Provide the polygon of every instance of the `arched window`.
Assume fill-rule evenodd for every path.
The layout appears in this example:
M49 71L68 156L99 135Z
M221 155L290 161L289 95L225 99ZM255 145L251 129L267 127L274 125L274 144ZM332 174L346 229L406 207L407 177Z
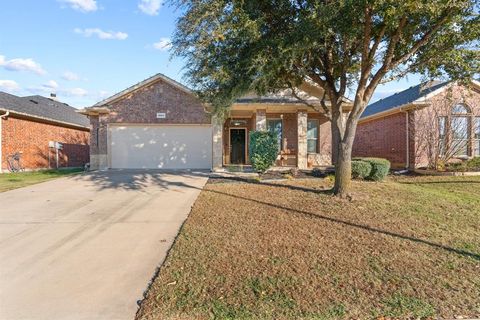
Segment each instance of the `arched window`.
M468 107L463 104L457 104L452 107L452 112L451 110L452 115L461 114L466 114L470 113L470 111Z
M452 135L452 151L455 156L468 156L469 129L469 122L470 117L469 115L470 111L468 107L463 104L457 104L452 107L452 113L450 126Z

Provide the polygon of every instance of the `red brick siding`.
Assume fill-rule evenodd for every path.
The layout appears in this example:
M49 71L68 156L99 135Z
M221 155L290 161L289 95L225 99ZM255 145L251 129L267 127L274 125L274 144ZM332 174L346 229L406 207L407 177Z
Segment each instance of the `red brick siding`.
M35 169L56 167L55 152L48 147L49 141L57 141L63 143L64 149L59 152L59 165L62 167L73 167L82 166L89 161L89 131L63 127L52 124L43 123L25 119L19 119L11 116L6 119L2 119L2 169L7 171L7 156L22 151L21 160L22 165L27 169Z
M414 117L413 122L415 127L414 140L414 144L413 148L415 152L414 156L416 168L429 165L428 144L422 140L429 136L425 130L438 130L438 116L450 116L451 108L457 104L465 104L471 112L468 116L471 131L469 136L473 137L474 133L474 118L480 116L480 92L466 87L455 85L445 90L441 93L433 97L429 100L430 106L425 108L414 111ZM469 155L473 156L473 145L474 141L472 138L470 145Z
M406 117L405 113L398 113L396 114L365 122L358 125L352 153L353 157L379 157L388 159L392 163L392 167L405 167L406 159Z
M92 133L91 143L92 147L91 154L107 154L107 125L111 123L172 124L210 124L211 120L209 114L205 112L203 104L195 96L184 91L160 79L160 80L133 92L107 105L111 111L109 114L98 117L91 117L91 124ZM166 113L166 119L156 119L156 113ZM99 129L98 136L98 147L97 144L97 128Z

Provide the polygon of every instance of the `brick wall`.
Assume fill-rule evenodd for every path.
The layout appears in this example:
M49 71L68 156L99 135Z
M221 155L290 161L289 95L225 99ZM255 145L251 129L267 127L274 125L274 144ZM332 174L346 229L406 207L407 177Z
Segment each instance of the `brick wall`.
M210 115L204 111L204 107L200 100L193 95L186 92L160 79L159 80L129 94L116 101L108 104L111 113L97 117L91 117L91 130L92 134L91 143L91 153L95 155L98 154L107 154L107 126L109 123L148 124L210 124L211 120ZM166 113L166 119L157 119L157 113Z
M405 167L406 159L406 117L405 113L399 113L365 122L358 125L352 153L353 157L379 157L388 159L392 163L392 167L396 168Z
M49 141L57 141L63 143L64 149L59 152L59 163L60 167L73 167L82 166L89 161L89 132L84 130L62 127L52 124L37 122L30 120L17 118L10 116L6 119L2 119L2 170L7 170L7 156L22 151L21 160L22 165L27 169L53 168L56 166L55 153L53 149L51 150L48 145Z
M468 119L469 127L471 131L469 135L473 137L474 133L475 117L480 117L480 92L473 89L458 85L454 85L428 100L430 106L420 109L414 111L414 116L413 123L415 128L414 139L414 151L415 167L421 167L428 166L432 157L439 152L431 149L436 147L438 143L436 139L438 131L438 116L451 117L451 107L457 104L464 104L470 111L466 116ZM474 140L471 139L468 152L468 156L473 156L474 144Z

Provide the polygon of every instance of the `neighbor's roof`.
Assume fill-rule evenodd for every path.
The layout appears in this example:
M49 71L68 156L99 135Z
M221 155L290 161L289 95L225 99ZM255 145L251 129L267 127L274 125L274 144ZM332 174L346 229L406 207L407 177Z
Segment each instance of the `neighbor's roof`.
M367 107L363 113L361 118L369 117L378 113L385 112L392 109L407 105L427 96L429 94L435 91L443 88L451 82L430 81L430 82L425 83L414 86L390 96L371 104Z
M8 111L12 113L44 120L70 125L78 126L88 128L89 126L89 121L87 117L76 112L76 109L64 103L48 98L37 95L32 96L20 97L10 94L4 92L0 92L0 110Z

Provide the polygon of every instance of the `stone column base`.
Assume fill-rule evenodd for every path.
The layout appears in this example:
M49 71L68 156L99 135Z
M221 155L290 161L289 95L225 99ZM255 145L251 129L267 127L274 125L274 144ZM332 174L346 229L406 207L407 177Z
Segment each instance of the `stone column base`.
M90 155L90 169L93 170L104 170L108 169L108 165L107 156L106 154L100 154L98 155Z

